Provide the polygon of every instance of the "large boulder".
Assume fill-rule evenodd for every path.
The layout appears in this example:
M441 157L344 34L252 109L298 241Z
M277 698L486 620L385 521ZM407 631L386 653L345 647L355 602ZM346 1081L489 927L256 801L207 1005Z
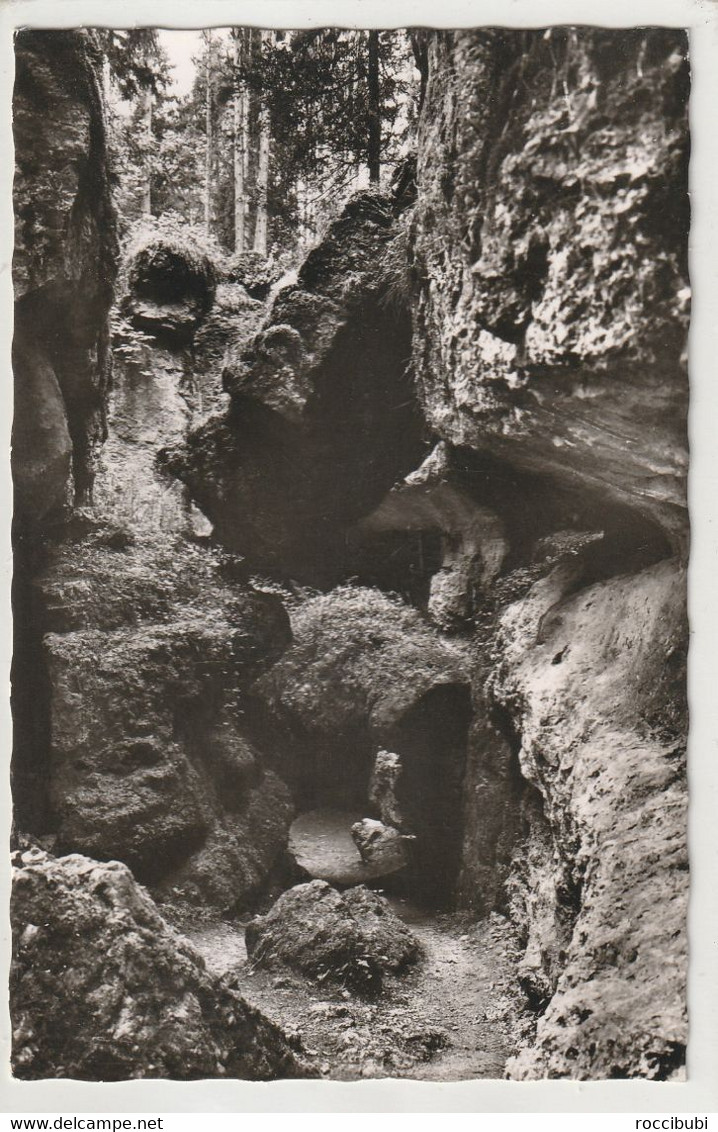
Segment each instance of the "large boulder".
M13 266L15 313L13 352L15 403L12 458L17 522L23 531L62 514L75 497L86 500L93 484L95 449L104 437L106 399L109 386L108 321L118 256L101 91L101 57L96 36L91 30L53 31L21 30L15 38L16 71L13 104L13 125L16 163L14 187L15 239Z
M141 231L127 252L126 277L127 292L122 305L134 325L174 344L190 341L199 325L211 309L214 301L219 273L213 259L192 234L165 227L155 230Z
M291 717L312 733L334 744L340 759L342 742L351 743L352 733L365 730L380 743L389 739L404 717L429 694L440 689L462 689L469 682L467 649L461 641L446 639L415 610L396 597L374 589L352 586L343 586L300 603L291 613L293 644L254 686L278 713Z
M282 1030L247 1002L231 979L221 980L209 974L200 955L164 921L147 893L135 883L129 870L117 861L101 864L78 854L56 859L35 848L18 855L12 894L13 958L11 970L12 1061L14 1074L21 1079L70 1078L93 1081L117 1081L135 1078L247 1078L253 1080L306 1076L308 1071L294 1055Z
M239 283L218 283L214 304L197 329L193 342L193 371L205 375L202 410L205 415L226 407L226 395L222 388L221 376L225 355L229 352L236 353L249 343L258 330L266 314L266 304L251 298Z
M362 992L375 992L381 989L383 974L401 972L420 956L420 945L407 927L396 917L385 899L362 886L350 889L341 894L324 881L315 880L285 892L265 916L257 918L248 925L246 937L248 953L254 962L261 965L284 964L321 979L330 978Z
M376 193L362 193L353 198L300 268L296 285L280 289L263 326L249 345L230 353L223 378L231 406L191 433L186 446L176 446L165 455L168 468L183 480L224 544L246 557L255 569L319 585L335 583L348 573L347 531L361 515L374 507L396 479L415 466L423 450L421 428L407 373L411 344L410 316L386 305L379 265L395 230L391 202Z

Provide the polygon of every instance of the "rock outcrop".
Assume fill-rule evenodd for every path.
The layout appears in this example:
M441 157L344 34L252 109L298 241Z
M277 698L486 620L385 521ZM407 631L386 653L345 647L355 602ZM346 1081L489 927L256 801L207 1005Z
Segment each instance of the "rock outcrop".
M376 510L359 522L355 533L364 544L383 532L431 532L440 539L439 560L426 572L430 575L427 603L428 613L440 627L450 630L465 625L485 600L487 592L499 573L508 549L504 528L495 512L479 504L453 471L450 450L441 442L420 466L391 490Z
M266 316L266 303L250 298L244 287L237 283L220 282L217 287L215 298L212 308L198 327L193 340L193 367L195 374L200 373L211 381L214 394L212 399L203 396L203 413L218 412L226 407L227 397L222 387L221 375L226 354L238 354L256 334Z
M286 964L319 979L331 978L363 993L377 993L381 988L384 974L400 972L419 958L420 945L410 931L394 914L384 898L362 886L352 888L341 894L324 881L314 880L307 884L297 886L284 893L265 916L256 919L248 925L246 937L248 953L254 962L261 965Z
M15 37L16 69L13 108L16 167L14 189L15 211L15 244L13 264L15 319L13 350L15 405L12 464L15 489L15 517L19 528L35 530L38 524L61 515L74 498L86 501L92 489L96 445L104 438L106 400L109 381L108 316L117 268L117 249L100 86L101 59L93 31L22 31Z
M409 316L386 305L379 269L383 253L395 232L391 203L377 194L364 193L353 198L300 268L297 284L279 291L265 323L250 345L229 361L223 378L231 400L228 411L198 428L184 445L167 454L167 467L182 479L226 546L245 556L254 568L312 584L331 585L348 576L347 531L360 516L373 508L395 481L413 467L422 454L421 428L406 371L411 351Z
M478 503L496 512L509 543L503 565L476 614L475 715L468 746L461 896L472 903L471 885L500 906L504 879L525 949L520 976L539 1017L536 1045L510 1064L513 1077L670 1077L680 1074L684 1057L686 959L685 688L686 406L688 77L685 34L679 31L552 28L545 31L475 30L419 36L427 78L419 132L417 201L410 224L410 264L415 287L414 364L424 414Z
M14 610L18 636L14 670L14 796L18 829L46 837L60 850L125 861L160 897L219 910L233 907L257 888L282 852L293 813L289 791L242 728L242 691L290 640L289 622L278 599L252 590L237 562L206 547L210 523L191 505L181 484L158 473L155 459L159 446L182 441L192 420L217 396L210 381L195 381L190 350L167 348L187 339L211 305L216 282L214 265L190 238L167 229L147 233L133 248L126 272L130 315L165 338L162 344L131 329L120 316L114 322L115 373L111 397L106 397L104 353L115 263L114 216L110 207L96 37L91 33L23 33L18 37L16 210L18 230L15 269L19 316L16 340L18 390L35 378L21 360L30 350L43 352L47 330L71 442L64 449L83 503L92 480L94 507L66 509L58 526L54 481L46 477L31 516L33 539L16 538ZM74 437L78 397L108 420L109 434L98 457ZM18 459L44 460L42 444L28 433L27 446L15 442ZM17 534L25 534L28 507L18 499ZM34 422L45 401L28 383ZM86 360L71 337L81 331L89 344Z
M524 32L490 29L433 35L428 46L428 78L419 129L418 200L412 223L411 266L418 290L414 361L420 397L429 426L450 444L472 448L504 465L565 481L630 505L634 512L660 524L676 545L685 545L685 507L687 383L684 354L688 314L687 257L687 40L684 32L667 29L555 29Z
M123 308L135 326L175 345L190 341L199 325L211 309L215 298L219 272L209 255L188 235L172 230L161 229L142 233L129 250L126 268L127 293L123 301Z
M687 636L684 575L675 561L667 560L643 572L613 579L562 598L564 580L554 574L534 586L528 598L508 608L502 619L503 668L493 691L512 710L523 741L519 757L522 773L540 792L544 815L534 818L533 859L517 860L514 871L515 915L527 928L521 975L534 1000L548 1005L539 1021L536 1047L513 1062L513 1076L630 1077L666 1078L683 1065L686 1045L687 885L685 726L686 715L684 671ZM549 835L541 844L536 835L542 826Z
M268 708L278 732L273 744L283 752L282 771L293 784L300 808L311 809L322 806L360 811L359 817L370 816L369 793L377 750L387 747L400 756L402 768L395 787L395 800L403 817L402 832L417 835L410 850L416 890L449 901L458 868L461 829L455 815L460 811L468 729L471 716L467 652L461 643L443 639L434 627L404 603L374 590L345 586L300 605L292 617L293 645L254 687Z
M135 1078L246 1078L257 1080L310 1075L293 1052L283 1031L248 1003L230 977L222 980L209 974L193 947L166 924L146 892L135 883L129 870L118 862L100 863L78 854L56 859L37 849L19 854L12 887L13 957L11 972L12 1053L14 1074L22 1079L68 1078L97 1081L114 1081Z
M48 783L57 844L62 852L80 851L102 859L114 858L128 863L141 881L152 884L157 892L226 909L257 886L284 847L292 810L288 791L243 733L241 719L242 690L290 641L289 622L278 600L222 578L220 562L206 550L180 543L149 555L147 546L117 548L105 545L99 543L65 544L36 582L38 618L45 627L44 656L50 690Z

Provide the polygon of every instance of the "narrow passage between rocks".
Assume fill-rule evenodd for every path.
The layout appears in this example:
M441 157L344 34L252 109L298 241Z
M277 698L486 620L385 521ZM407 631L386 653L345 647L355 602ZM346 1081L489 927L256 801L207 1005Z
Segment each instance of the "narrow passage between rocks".
M343 1080L391 1076L416 1079L455 1080L503 1077L506 1059L514 1052L522 1021L515 976L517 948L509 922L495 914L477 924L465 913L435 914L400 898L388 898L393 910L413 931L425 953L415 968L399 977L387 975L381 996L375 1001L364 1000L332 985L311 980L293 971L267 971L253 967L246 953L243 925L225 921L182 929L213 972L219 975L239 968L248 998L288 1032L320 1074Z

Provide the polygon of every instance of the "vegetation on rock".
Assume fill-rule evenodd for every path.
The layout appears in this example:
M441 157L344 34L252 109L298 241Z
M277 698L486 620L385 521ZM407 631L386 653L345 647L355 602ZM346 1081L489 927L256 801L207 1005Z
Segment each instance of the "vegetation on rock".
M205 249L204 241L170 221L152 228L145 226L136 233L126 251L127 264L125 270L127 291L123 304L125 312L137 327L179 342L189 339L210 310L214 302L219 273L217 265Z

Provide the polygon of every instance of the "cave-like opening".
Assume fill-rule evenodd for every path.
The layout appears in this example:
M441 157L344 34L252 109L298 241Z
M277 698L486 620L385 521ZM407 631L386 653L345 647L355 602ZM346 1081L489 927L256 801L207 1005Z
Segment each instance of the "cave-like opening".
M450 906L453 902L456 883L461 864L462 830L462 797L469 729L473 715L468 686L451 684L430 689L409 711L393 731L392 744L401 760L402 772L397 783L397 797L406 830L416 838L411 844L405 889L415 899L434 906Z

